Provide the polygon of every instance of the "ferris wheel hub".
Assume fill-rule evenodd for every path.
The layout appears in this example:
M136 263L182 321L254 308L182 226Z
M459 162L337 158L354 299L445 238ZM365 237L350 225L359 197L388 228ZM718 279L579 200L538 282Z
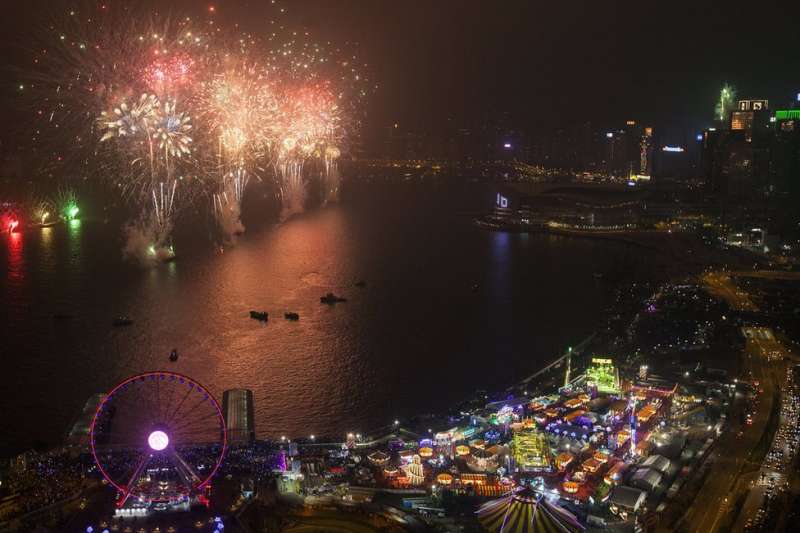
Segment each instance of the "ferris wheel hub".
M165 432L160 430L156 430L151 433L148 437L148 443L151 449L155 451L162 451L168 446L169 442L169 437Z

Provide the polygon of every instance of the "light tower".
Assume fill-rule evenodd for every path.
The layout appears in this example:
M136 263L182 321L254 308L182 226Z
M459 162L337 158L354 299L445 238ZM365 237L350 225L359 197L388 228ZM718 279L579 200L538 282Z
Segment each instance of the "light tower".
M631 442L630 455L634 455L635 453L637 441L636 440L636 399L635 395L631 392L630 401L631 410L630 419L631 436L630 438Z
M564 386L565 388L569 386L570 382L571 366L571 361L572 347L569 347L567 354L567 361L565 377Z

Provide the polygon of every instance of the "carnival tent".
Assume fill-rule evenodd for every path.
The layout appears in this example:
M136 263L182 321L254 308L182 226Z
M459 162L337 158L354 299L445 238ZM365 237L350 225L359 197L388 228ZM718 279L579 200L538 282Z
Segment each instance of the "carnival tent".
M527 487L520 487L503 497L484 504L477 512L479 521L486 530L495 533L548 533L552 532L579 533L585 529L572 514L560 507L547 501L542 494Z

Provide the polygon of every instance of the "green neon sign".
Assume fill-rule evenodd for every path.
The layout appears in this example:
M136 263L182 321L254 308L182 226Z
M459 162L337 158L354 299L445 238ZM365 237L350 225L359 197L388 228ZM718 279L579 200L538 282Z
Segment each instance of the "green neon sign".
M776 110L775 114L776 120L791 120L796 119L800 120L800 109L794 109L790 110Z

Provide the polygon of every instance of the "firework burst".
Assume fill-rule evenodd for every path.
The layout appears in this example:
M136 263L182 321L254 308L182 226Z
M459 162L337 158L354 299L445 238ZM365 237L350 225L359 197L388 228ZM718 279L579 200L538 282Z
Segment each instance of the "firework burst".
M357 131L361 101L367 94L362 62L331 43L316 43L310 35L274 21L262 40L233 28L221 28L213 19L195 23L190 17L161 16L135 9L126 2L112 7L103 5L82 11L72 11L50 26L43 40L32 49L33 70L23 84L35 116L32 140L52 174L59 165L61 173L87 178L109 179L138 209L139 219L130 226L147 247L168 247L176 216L194 197L206 196L225 233L237 233L243 230L240 219L242 201L252 177L274 178L283 204L283 217L303 209L308 179L323 179L326 202L337 197L339 186L338 163Z
M170 158L181 158L190 155L192 141L191 132L192 128L191 119L187 114L177 111L176 103L167 101L164 105L157 108L160 112L157 119L157 127L153 135L158 144L159 150L164 152L165 162L168 168Z

